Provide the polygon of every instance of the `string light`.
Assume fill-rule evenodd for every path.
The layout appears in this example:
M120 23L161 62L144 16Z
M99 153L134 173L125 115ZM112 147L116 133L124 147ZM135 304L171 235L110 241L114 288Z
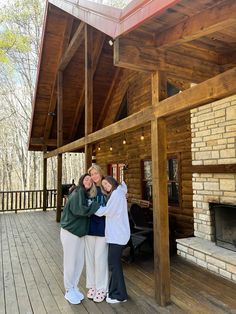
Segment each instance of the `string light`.
M111 142L110 144L110 148L109 148L111 152L113 149Z
M124 145L127 143L126 138L124 133L123 144Z
M142 132L142 133L140 137L140 141L141 139L143 142L144 138L144 132L143 131L144 131L142 127Z

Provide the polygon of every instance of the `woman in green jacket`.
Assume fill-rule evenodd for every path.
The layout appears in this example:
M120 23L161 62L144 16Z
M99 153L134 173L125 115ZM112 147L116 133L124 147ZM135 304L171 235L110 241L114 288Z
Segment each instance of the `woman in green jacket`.
M64 281L65 291L66 289L65 298L72 304L79 304L84 299L84 295L79 291L78 286L79 281L84 265L84 236L88 233L89 223L89 217L99 208L99 204L97 202L93 202L88 198L93 198L96 192L96 188L89 174L84 174L79 181L79 185L69 197L62 214L61 221L61 240L63 248ZM87 203L91 203L89 207Z

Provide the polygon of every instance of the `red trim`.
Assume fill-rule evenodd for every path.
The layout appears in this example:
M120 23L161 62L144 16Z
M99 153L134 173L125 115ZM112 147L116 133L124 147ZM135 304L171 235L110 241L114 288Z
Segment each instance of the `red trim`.
M134 0L126 7L123 10L105 5L96 3L90 1L84 0L79 0L77 4L69 3L63 8L63 0L59 1L49 0L49 3L51 3L65 11L73 15L81 20L113 38L115 38L137 27L144 22L154 16L159 15L164 11L170 7L181 1L182 0Z
M29 129L28 148L29 149L31 144L30 141L32 137L33 118L35 113L35 107L37 95L38 86L39 82L40 68L41 67L43 50L45 33L46 26L48 13L49 11L49 5L48 0L46 0L45 11L43 24L41 36L41 42L38 60L37 71L36 77L36 81L35 85L36 87L33 98L33 103L32 101L33 106L31 114L30 126Z
M177 3L181 1L179 0L135 0L130 3L130 5L123 9L119 24L119 30L117 34L116 33L116 37L130 31L154 16L160 15L161 13Z

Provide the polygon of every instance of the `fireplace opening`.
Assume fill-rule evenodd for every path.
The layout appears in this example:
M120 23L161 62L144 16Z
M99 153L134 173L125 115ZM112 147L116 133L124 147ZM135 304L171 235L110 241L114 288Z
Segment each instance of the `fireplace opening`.
M215 241L217 246L223 247L230 250L236 251L236 205L220 204L211 203L210 208L213 212L214 221L215 225Z

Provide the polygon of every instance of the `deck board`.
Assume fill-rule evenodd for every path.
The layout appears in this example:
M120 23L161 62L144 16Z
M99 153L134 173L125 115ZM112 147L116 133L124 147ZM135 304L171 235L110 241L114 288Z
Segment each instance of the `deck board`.
M32 212L0 214L0 314L57 313L71 314L76 313L84 314L89 313L100 314L126 313L139 314L160 313L164 314L203 313L215 313L219 314L228 313L236 313L236 285L228 280L218 277L177 257L171 260L171 304L164 308L157 305L154 299L154 289L153 266L152 258L146 253L139 256L133 264L124 263L124 270L129 297L128 302L112 305L105 302L98 304L86 299L79 305L70 305L64 298L63 273L63 254L60 239L60 226L55 221L55 211L46 212ZM84 271L81 280L81 291L86 294L85 277Z

